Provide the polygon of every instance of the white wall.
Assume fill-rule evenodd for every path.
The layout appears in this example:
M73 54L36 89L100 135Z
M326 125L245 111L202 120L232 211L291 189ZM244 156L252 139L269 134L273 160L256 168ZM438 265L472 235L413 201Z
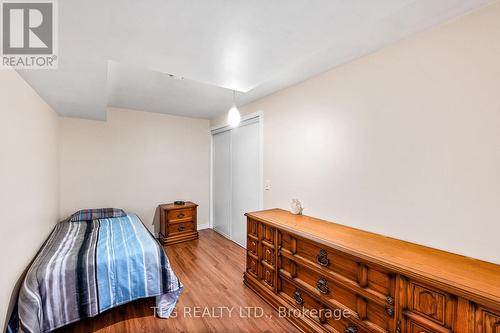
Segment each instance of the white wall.
M172 202L177 199L194 201L199 204L198 211L198 225L208 225L209 199L209 120L189 118L121 109L109 108L106 122L68 118L60 118L60 191L61 195L60 212L62 217L67 217L78 209L102 207L116 207L137 213L146 225L151 228L157 204Z
M277 207L288 208L291 198L300 198L305 206L305 214L333 220L340 223L493 262L500 263L500 110L500 2L440 27L422 33L375 53L252 103L242 108L243 113L262 111L264 115L264 178L272 181L272 191L265 192L264 203L267 208ZM212 119L211 126L220 123L224 118Z
M58 178L57 137L58 121L55 113L14 70L0 70L0 268L0 322L6 319L12 294L24 271L43 243L58 220Z

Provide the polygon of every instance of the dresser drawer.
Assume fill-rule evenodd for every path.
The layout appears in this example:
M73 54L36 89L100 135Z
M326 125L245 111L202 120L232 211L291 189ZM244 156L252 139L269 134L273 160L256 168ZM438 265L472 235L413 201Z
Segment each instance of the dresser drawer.
M325 304L342 308L347 309L352 313L354 313L363 321L367 324L376 327L381 331L388 331L392 325L394 313L394 309L392 305L388 305L383 306L377 303L367 299L337 283L329 277L320 274L310 269L296 264L295 275L293 280L320 298L324 300ZM294 275L291 271L290 276Z
M247 250L251 253L256 256L258 256L258 241L253 238L249 237L247 239Z
M172 210L168 211L167 216L167 217L170 222L174 222L177 220L183 220L192 218L194 214L194 210L190 208L186 208L188 209L180 209Z
M349 333L363 333L382 332L380 331L371 331L364 327L347 318L342 318L338 319L331 315L326 318L326 322L324 325L330 332ZM332 309L328 311L333 311Z
M427 329L420 325L412 321L409 321L408 324L408 333L436 333L432 331Z
M259 222L248 218L247 221L247 234L250 235L255 236L253 237L258 238L258 230Z
M456 306L456 300L446 293L433 288L428 287L422 284L410 281L408 284L408 309L412 312L417 314L447 328L451 327L455 316Z
M279 293L280 296L293 306L301 310L292 315L306 316L314 320L323 323L327 321L323 317L325 306L324 308L323 304L317 301L307 293L304 289L296 287L295 285L286 279L281 279L281 290Z
M194 222L182 222L180 223L169 224L168 227L168 233L169 235L177 233L188 232L193 231L195 230L195 226Z
M481 308L478 308L476 312L476 333L500 333L500 313L495 313L489 310Z
M287 279L285 278L281 280L282 289L280 295L283 299L287 300L290 304L299 310L293 311L289 311L289 314L295 316L306 316L321 324L326 332L355 333L368 333L369 331L363 326L357 324L350 319L350 314L345 310L338 308L329 307L311 296L305 288L298 287Z
M271 268L265 265L261 265L262 269L262 280L264 284L265 285L271 289L274 289L275 285L275 276L274 269Z
M387 297L394 298L393 276L389 273L370 265L365 264L357 261L353 258L338 251L309 240L303 239L288 233L281 233L281 245L282 249L306 264L315 266L323 269L328 273L337 275L342 279L346 280L358 285L373 294L383 297Z
M247 255L247 272L253 276L254 278L258 278L258 264L257 260L249 255Z
M348 258L337 251L308 240L300 238L296 238L296 251L295 255L303 258L320 266L333 271L351 280L356 281L358 274L358 263L355 261ZM289 235L289 237L294 238L294 237ZM284 247L286 247L286 240L285 243Z
M415 333L452 333L454 332L450 329L439 325L422 317L418 317L417 315L412 315L411 318L407 318L405 326L407 328L402 332ZM473 332L468 332L471 333Z
M274 249L270 246L265 244L262 244L262 257L263 261L270 265L274 267L275 265L275 253Z
M328 301L333 299L337 302L348 308L354 312L356 312L357 298L356 294L355 294L333 282L330 278L326 277L300 265L296 265L296 275L294 279L305 285L310 290L319 297L323 298Z
M259 235L260 239L273 244L274 242L275 235L276 231L276 229L266 224L260 223L260 230Z

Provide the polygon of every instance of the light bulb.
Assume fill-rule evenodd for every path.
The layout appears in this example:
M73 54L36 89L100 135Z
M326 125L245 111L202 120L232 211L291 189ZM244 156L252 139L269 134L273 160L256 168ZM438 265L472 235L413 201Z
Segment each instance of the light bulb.
M232 127L237 127L240 122L241 118L240 113L236 105L233 105L229 111L228 112L227 120L228 124Z

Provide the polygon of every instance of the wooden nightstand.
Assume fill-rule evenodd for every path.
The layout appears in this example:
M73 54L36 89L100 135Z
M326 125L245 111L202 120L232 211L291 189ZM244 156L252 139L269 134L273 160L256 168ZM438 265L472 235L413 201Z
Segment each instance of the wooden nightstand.
M197 222L197 204L191 202L187 202L183 205L174 205L173 203L160 205L160 231L159 236L160 240L163 245L168 245L190 240L198 239Z

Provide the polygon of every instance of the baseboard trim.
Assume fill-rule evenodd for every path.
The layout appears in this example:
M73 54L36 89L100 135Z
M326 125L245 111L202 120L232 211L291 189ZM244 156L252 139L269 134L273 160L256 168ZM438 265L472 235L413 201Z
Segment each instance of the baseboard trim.
M212 228L215 232L224 237L228 239L229 240L231 240L230 236L214 228Z
M197 226L197 230L209 229L210 227L208 223L206 224L200 224Z

